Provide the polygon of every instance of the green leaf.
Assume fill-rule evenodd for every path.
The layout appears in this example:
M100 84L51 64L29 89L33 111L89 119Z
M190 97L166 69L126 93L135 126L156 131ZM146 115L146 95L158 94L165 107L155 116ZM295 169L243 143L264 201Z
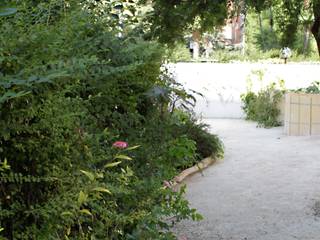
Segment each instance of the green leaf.
M68 77L71 75L69 74L65 71L55 71L57 72L53 72L46 76L46 79L50 80L63 77Z
M88 197L88 195L82 191L81 190L78 197L78 201L79 205L81 205L87 201Z
M109 168L114 167L120 164L122 161L120 161L111 163L105 165L105 168Z
M122 159L127 160L131 160L133 159L128 156L124 155L116 155L114 159Z
M108 189L101 187L96 187L91 190L93 191L103 192L107 193L112 194Z
M203 220L203 216L202 215L198 213L194 213L194 216L193 214L192 219L195 221L199 221Z
M16 13L17 11L17 9L15 8L4 7L0 7L0 16L8 16Z
M7 160L6 157L2 163L0 162L1 163L0 170L0 171L3 170L9 170L10 168L10 164L9 166Z
M17 93L12 91L9 91L4 94L5 95L0 96L0 104L6 102L7 100L23 96L31 93L30 91L26 92L27 91L21 91Z
M80 213L85 214L91 216L93 216L91 212L87 209L83 209L79 210Z
M62 212L61 215L64 216L73 216L73 213L69 211L64 211L66 212Z
M134 14L130 11L126 9L126 10L123 11L123 14L126 15L130 16L131 18L133 15Z
M124 150L128 151L133 150L139 148L140 146L141 145L137 145L135 146L129 147Z
M95 177L93 173L82 170L79 171L88 177L90 181L94 181Z
M103 178L104 177L103 173L96 173L96 178Z

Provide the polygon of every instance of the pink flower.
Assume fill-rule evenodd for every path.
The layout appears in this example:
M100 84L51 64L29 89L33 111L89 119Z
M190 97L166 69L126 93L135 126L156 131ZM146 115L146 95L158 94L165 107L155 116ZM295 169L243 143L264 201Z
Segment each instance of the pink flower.
M128 143L123 141L116 141L112 146L116 148L123 149L127 148L128 147Z

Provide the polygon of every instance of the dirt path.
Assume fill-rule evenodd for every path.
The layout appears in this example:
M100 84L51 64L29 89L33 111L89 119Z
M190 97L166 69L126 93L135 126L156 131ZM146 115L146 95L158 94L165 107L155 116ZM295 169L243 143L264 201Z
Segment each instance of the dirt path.
M205 219L199 222L184 222L178 225L175 230L182 239L197 240L320 240L320 137L287 137L282 134L282 128L264 129L256 127L255 123L246 122L242 120L207 120L212 127L212 131L219 134L222 138L226 146L225 159L204 171L204 177L199 174L193 176L186 181L188 188L187 196L192 206L198 209Z

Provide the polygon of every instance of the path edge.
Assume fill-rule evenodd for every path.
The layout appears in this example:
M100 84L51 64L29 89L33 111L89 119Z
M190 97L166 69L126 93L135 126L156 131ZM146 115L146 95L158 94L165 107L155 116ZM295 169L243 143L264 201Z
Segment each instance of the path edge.
M198 172L200 172L217 162L217 158L212 156L210 157L205 158L193 166L182 171L181 173L174 177L172 181L171 182L172 186L175 186L181 183L188 177Z

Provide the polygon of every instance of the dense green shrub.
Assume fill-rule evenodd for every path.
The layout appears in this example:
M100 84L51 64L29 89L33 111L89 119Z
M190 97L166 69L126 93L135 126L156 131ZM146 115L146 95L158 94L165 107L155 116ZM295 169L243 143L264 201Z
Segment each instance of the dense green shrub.
M170 61L171 62L181 62L190 61L192 57L188 47L187 48L186 44L178 44L172 49L168 49L167 52L168 58Z
M281 122L279 121L280 107L280 102L287 90L284 90L283 86L277 87L275 83L273 83L266 87L262 89L257 93L250 91L246 93L241 95L241 99L243 104L242 109L244 110L247 120L257 121L260 126L267 127L272 127L281 125ZM311 85L305 88L301 88L294 90L289 90L298 93L303 93L320 94L320 87L319 82L313 82Z
M314 82L309 86L305 88L301 88L294 91L296 92L300 92L307 93L316 94L320 94L320 82L316 82L318 81Z
M275 83L272 83L265 88L256 93L250 91L245 94L242 94L241 97L243 104L243 109L246 115L246 119L250 120L257 121L260 126L267 127L271 127L278 126L282 123L279 120L279 115L280 113L279 104L284 93L282 90L278 90Z
M209 134L193 120L187 123L181 118L176 117L176 99L181 100L186 109L192 99L191 95L172 80L161 68L164 52L163 47L154 42L147 42L129 34L119 37L119 33L111 31L108 25L72 2L66 7L62 1L51 1L45 4L40 1L26 1L16 15L1 21L0 52L0 224L0 236L5 239L175 239L169 230L170 225L165 218L175 216L177 221L186 218L201 218L182 196L184 190L177 192L163 188L162 182L172 178L179 170L191 165L198 159L214 152L221 153L222 149L218 138ZM117 140L129 142L129 148L121 149L111 146ZM46 4L51 4L51 12L46 11ZM194 129L192 134L188 129ZM205 151L199 147L205 146Z
M177 133L181 134L185 133L188 138L193 140L196 144L197 160L202 159L210 156L218 158L223 156L223 145L217 135L211 134L209 133L209 129L207 124L200 122L193 116L184 112L178 111L175 114L178 119Z

